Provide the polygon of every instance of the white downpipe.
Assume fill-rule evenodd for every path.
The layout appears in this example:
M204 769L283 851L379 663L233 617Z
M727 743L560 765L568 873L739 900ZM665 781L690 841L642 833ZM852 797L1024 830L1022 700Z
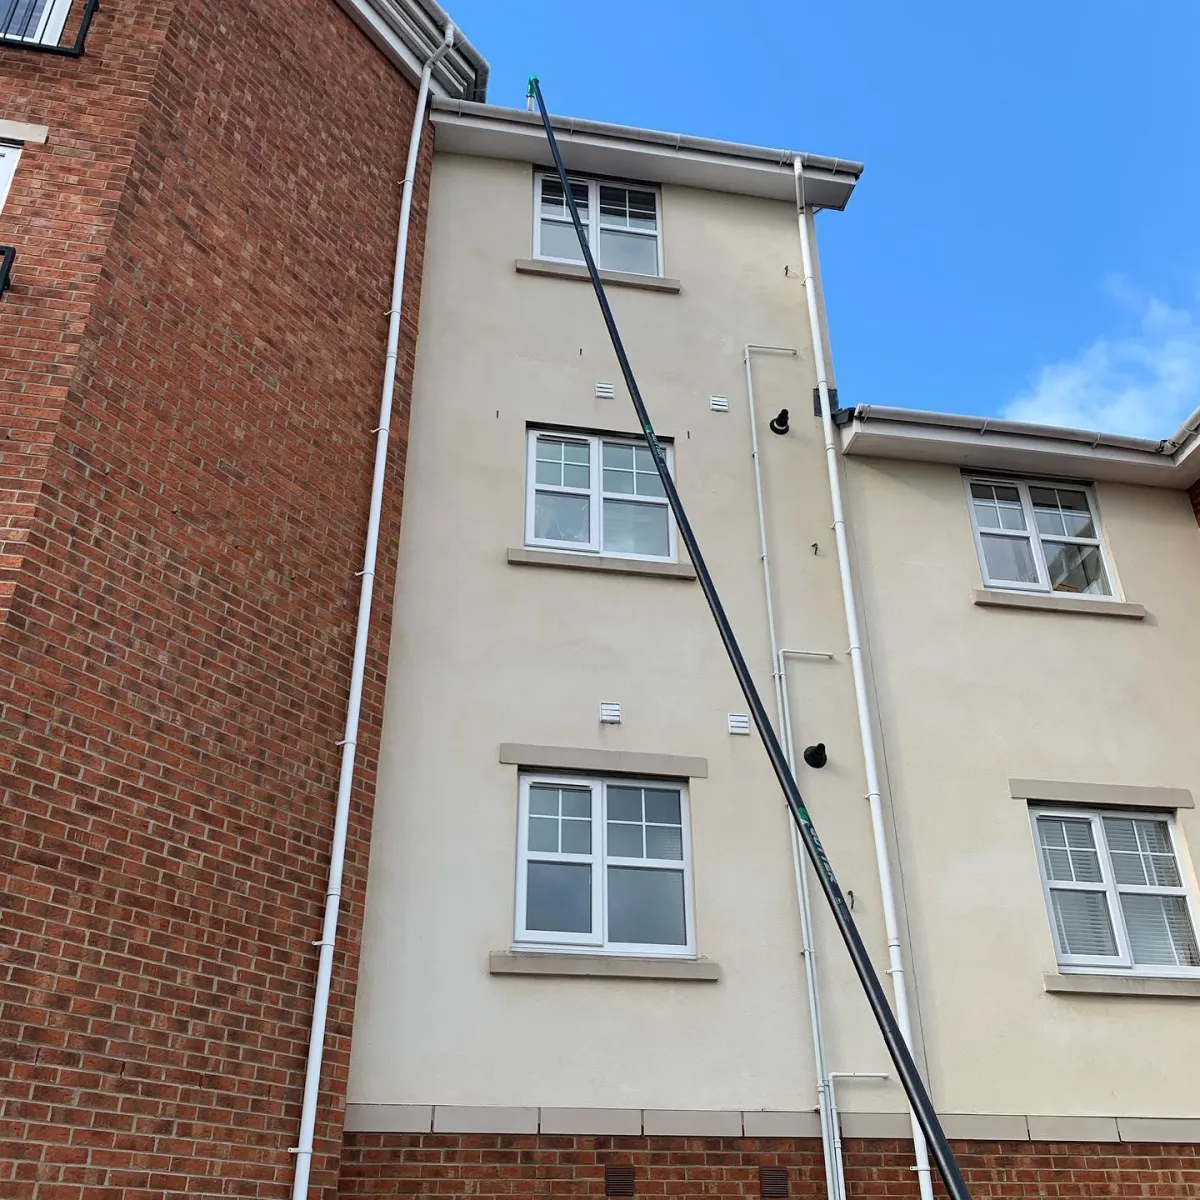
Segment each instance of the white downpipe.
M794 824L789 818L788 822L802 936L802 953L812 1036L828 1200L845 1200L845 1182L837 1152L838 1134L827 1065L821 1012L807 864ZM776 719L790 768L795 772L795 758L783 663L783 652L778 647L760 465L751 356L753 352L797 355L793 348L746 344L744 356L763 581L776 706Z
M864 763L877 869L879 878L896 1017L905 1042L911 1050L913 1041L895 896L884 819L869 699L865 676L854 584L851 572L822 333L804 191L803 160L798 156L794 163L797 194L798 222L806 296L816 375L832 508L857 712ZM927 1145L916 1116L909 1107L921 1200L933 1200L934 1194Z
M830 1072L828 1085L831 1099L831 1106L836 1124L835 1155L839 1172L844 1172L844 1166L842 1142L836 1097L836 1090L835 1081L840 1078L852 1079L865 1078L885 1080L889 1077L887 1073L869 1072Z
M341 892L370 623L391 414L397 369L407 247L414 186L432 69L454 43L454 26L447 22L443 42L424 64L419 84L402 193L391 296L387 344L367 530L349 696L348 700L323 925L319 945L319 956L298 1143L291 1151L297 1157L291 1200L306 1200L308 1191Z

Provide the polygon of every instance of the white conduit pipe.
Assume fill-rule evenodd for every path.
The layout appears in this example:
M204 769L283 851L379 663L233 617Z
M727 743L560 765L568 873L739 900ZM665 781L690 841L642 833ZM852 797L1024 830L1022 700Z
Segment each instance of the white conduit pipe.
M845 1200L845 1184L837 1153L838 1134L826 1061L811 910L807 859L802 850L795 825L789 818L788 822L802 936L802 953L812 1036L828 1200ZM776 706L776 721L790 768L795 772L795 758L782 655L787 652L778 648L761 476L751 355L755 352L796 356L797 351L792 348L746 344L744 357L763 581Z
M397 371L406 258L414 186L432 69L454 43L454 27L447 23L443 42L426 61L420 78L402 193L389 316L387 347L379 417L360 597L344 736L323 925L319 945L319 957L298 1143L291 1151L297 1158L291 1200L306 1200L308 1192L342 882L373 595L391 412Z
M803 161L798 156L794 163L803 271L823 432L835 534L859 728L866 777L877 870L879 878L896 1017L902 1036L911 1051L913 1044L912 1031L893 882L886 835L871 714L864 670L856 600L849 556L823 340L815 282L808 213L804 195ZM927 1145L916 1116L909 1107L921 1200L933 1200L934 1194Z

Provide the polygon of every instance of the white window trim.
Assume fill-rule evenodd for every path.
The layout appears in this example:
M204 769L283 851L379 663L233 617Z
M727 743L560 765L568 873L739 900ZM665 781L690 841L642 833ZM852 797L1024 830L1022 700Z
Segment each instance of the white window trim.
M49 0L36 26L22 36L16 34L8 35L16 40L45 45L57 45L62 34L71 5L74 0Z
M1136 965L1133 961L1119 898L1120 892L1184 895L1194 933L1200 938L1200 920L1189 862L1182 853L1174 813L1162 811L1130 810L1030 804L1029 810L1031 829L1048 922L1059 968L1065 973L1075 973L1164 978L1200 978L1200 967L1174 967L1158 964ZM1118 956L1092 957L1065 953L1060 944L1051 896L1051 884L1045 866L1037 823L1039 817L1086 819L1091 823L1101 868L1102 884L1053 881L1054 889L1096 891L1102 886L1105 892L1118 950ZM1165 821L1181 881L1181 887L1120 885L1116 883L1103 824L1104 816L1139 820L1156 819Z
M21 149L16 146L0 143L0 211L2 211L14 177L20 157Z
M527 442L525 532L525 546L532 548L550 548L583 554L650 562L677 562L677 530L675 520L665 497L632 497L624 493L605 493L603 487L601 444L606 443L646 446L645 439L633 436L594 434L530 427ZM587 490L562 486L540 485L559 494L590 495L590 535L588 544L534 537L534 520L536 492L539 486L536 481L536 444L539 436L589 444L589 477L592 485ZM667 511L669 545L667 557L609 550L603 547L603 502L605 498L664 506ZM659 441L669 469L673 476L673 444Z
M1093 488L1087 484L1057 480L1045 480L1034 477L1020 478L982 474L963 475L968 512L981 575L986 587L996 590L1051 595L1068 595L1088 602L1105 603L1124 600L1103 529ZM1051 540L1098 546L1111 594L1056 592L1051 585L1042 540L1043 536L1038 530L1029 491L1030 486L1068 489L1082 492L1085 496L1096 533L1095 539L1051 536ZM1027 584L1011 580L997 580L990 577L982 540L982 532L992 535L1026 538L1030 541L1038 582ZM1017 488L1027 528L1023 531L989 529L981 531L976 516L971 489L973 483Z
M602 184L652 193L655 198L656 228L654 236L656 247L656 271L652 273L638 272L625 272L650 278L664 278L663 233L663 211L661 189L653 185L568 173L569 182L588 185L588 219L585 226L592 255L601 270L608 269L600 262L599 243L599 231L603 226L600 218L599 189ZM541 246L541 180L548 178L558 180L557 172L535 171L533 201L533 257L544 261L580 264L580 259L561 258L543 253ZM634 232L650 241L650 234L646 231L631 231L623 226L608 227L625 232Z
M696 957L690 809L687 785L683 781L616 777L584 777L569 774L533 773L521 775L517 833L517 861L513 949L636 957ZM686 945L655 945L607 941L606 870L608 865L640 867L659 866L666 870L683 871ZM607 857L607 809L603 799L605 786L610 785L679 790L682 822L682 860ZM555 941L547 941L545 931L530 931L526 925L526 867L531 858L535 861L552 861L590 863L593 873L592 904L592 934L554 933ZM592 796L592 854L586 855L559 853L551 855L528 851L529 789L538 783L557 787L590 788Z

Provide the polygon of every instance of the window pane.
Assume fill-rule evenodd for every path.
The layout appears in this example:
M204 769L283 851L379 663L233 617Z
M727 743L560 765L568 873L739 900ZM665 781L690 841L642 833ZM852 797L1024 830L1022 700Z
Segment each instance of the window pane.
M991 580L1037 584L1038 578L1031 547L1027 538L980 534L988 575Z
M643 843L643 825L616 823L610 821L607 828L607 854L612 857L633 858L644 858Z
M646 858L681 861L683 857L682 844L682 830L680 826L674 825L663 826L647 824L645 832Z
M604 527L603 532L603 547L609 551L667 558L670 552L669 527L669 512L665 505L640 503L605 499L603 506Z
M1030 486L1030 492L1039 531L1052 536L1096 537L1086 494L1080 490Z
M1200 966L1200 954L1184 897L1123 894L1121 900L1134 963L1193 967Z
M1043 544L1048 566L1052 589L1063 592L1106 595L1111 594L1104 569L1099 547L1094 545L1081 545L1045 541Z
M529 796L529 809L531 814L557 816L559 801L559 789L535 785L530 787Z
M647 822L681 825L680 793L675 790L647 788L645 792L645 814Z
M642 789L634 787L610 786L607 789L608 820L642 822Z
M552 818L531 816L529 822L529 832L528 847L530 851L555 853L559 851L558 836L558 818Z
M526 927L531 930L557 932L588 933L592 931L591 870L589 864L530 862L527 866L526 911Z
M0 31L8 36L20 38L34 38L38 36L49 0L14 0L4 0L0 0Z
M585 442L573 442L569 441L561 443L563 448L563 457L565 462L588 465L590 461L590 446Z
M1139 820L1127 818L1105 817L1104 824L1117 884L1146 885L1173 887L1181 887L1181 879L1165 821L1149 819Z
M684 878L682 871L649 869L630 867L608 867L608 936L610 941L654 945L685 945L687 941L685 925Z
M590 543L590 500L588 496L539 492L535 494L534 537L541 539L582 543Z
M1117 948L1105 894L1101 892L1051 890L1050 895L1060 944L1064 953L1091 956L1117 956Z
M634 474L633 470L616 470L606 466L603 473L603 487L605 492L631 495L635 493Z
M1102 876L1090 821L1081 819L1038 817L1038 828L1047 878L1052 881L1101 882Z
M591 819L591 793L589 789L575 788L564 788L561 793L562 801L562 813L564 817Z
M561 849L562 853L591 854L591 824L589 820L569 819L563 819L561 827Z
M589 467L585 464L564 463L562 470L562 484L568 487L587 489L590 485L590 474Z
M543 215L554 216L569 220L569 214L561 182L558 177L543 177L541 184L541 211ZM571 190L581 219L586 222L588 217L588 186L586 182L570 180Z
M657 239L652 236L601 229L599 240L599 265L608 269L656 276L658 272L657 249Z
M587 443L570 442L546 437L538 437L536 445L536 482L542 484L588 488L590 479L590 449Z
M540 252L541 256L582 262L584 259L573 224L543 219L541 223L541 233Z

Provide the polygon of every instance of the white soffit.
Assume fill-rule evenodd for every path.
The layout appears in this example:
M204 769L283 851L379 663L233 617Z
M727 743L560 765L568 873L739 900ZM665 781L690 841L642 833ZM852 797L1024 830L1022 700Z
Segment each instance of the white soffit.
M671 184L795 202L794 153L555 116L552 120L567 169L597 175ZM539 115L521 110L439 99L431 111L437 151L552 166L553 162ZM812 204L835 209L845 208L863 167L860 163L804 155L806 197Z
M1157 441L1094 433L1088 441L1081 432L1002 421L886 409L883 414L869 406L840 429L842 452L850 457L868 457L940 463L971 469L1114 481L1177 489L1189 488L1200 476L1200 455L1193 444L1181 454L1157 453Z

